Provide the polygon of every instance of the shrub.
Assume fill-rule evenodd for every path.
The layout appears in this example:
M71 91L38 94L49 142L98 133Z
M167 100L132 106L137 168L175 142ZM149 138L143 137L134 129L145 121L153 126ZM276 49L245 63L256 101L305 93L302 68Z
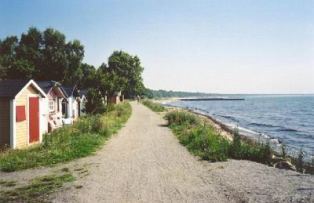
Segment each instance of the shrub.
M147 100L143 100L142 103L146 106L152 110L156 112L160 112L165 111L165 107L160 104L152 102L153 101Z
M281 154L284 159L285 159L287 155L286 148L285 144L281 144Z
M228 147L229 143L224 139L215 133L212 129L207 126L205 127L198 127L194 130L192 131L194 135L193 137L194 139L188 144L188 148L192 151L197 152L196 154L197 154L203 159L213 161L225 161L228 157Z
M74 128L73 130L77 129L80 133L99 133L103 135L104 131L105 133L107 127L105 123L102 119L102 116L100 115L94 115L96 116L91 116L81 119L74 124Z
M237 128L236 130L235 128L234 133L233 140L230 146L229 151L229 155L233 158L242 159L243 155L242 155L244 150L242 149L241 151L241 147L246 147L246 145L242 145L240 136ZM247 149L244 151L248 151Z
M199 125L201 122L200 118L197 116L191 113L186 112L182 111L173 111L166 114L165 119L168 120L168 124L171 125L173 124L178 125L186 124L189 125Z
M298 154L298 156L296 162L296 167L297 171L298 171L303 173L304 165L304 152L302 148L301 148Z
M87 95L87 102L85 108L87 113L90 114L99 114L104 113L106 109L103 99L103 97L99 91L99 90L91 88L91 89L88 90Z
M110 103L107 103L105 110L106 108L106 112L110 112L114 110L115 108L119 108L118 107L114 105L115 104L108 102ZM120 106L119 104L118 106Z
M216 161L224 161L229 158L240 159L245 159L268 164L270 163L272 152L269 143L263 144L249 143L241 139L237 129L235 130L234 134L234 138L231 143L223 137L217 133L215 129L210 125L206 123L203 123L201 119L195 114L183 111L173 111L165 114L165 119L168 120L169 127L173 130L174 134L177 136L181 144L187 147L189 151L205 160Z
M168 113L167 113L165 117L168 121L170 128L174 131L178 138L181 144L185 145L188 149L190 151L194 154L201 157L202 159L214 161L225 161L228 157L228 141L223 138L218 134L215 131L211 126L207 125L203 125L200 118L194 114L182 111L173 111Z

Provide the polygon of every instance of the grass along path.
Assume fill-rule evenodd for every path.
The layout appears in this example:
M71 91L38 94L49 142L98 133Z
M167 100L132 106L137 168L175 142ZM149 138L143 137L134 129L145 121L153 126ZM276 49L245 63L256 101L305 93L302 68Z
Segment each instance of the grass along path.
M6 158L11 160L17 160L13 166L13 164L9 165L19 170L8 173L0 171L0 202L51 202L51 195L59 190L73 187L78 190L84 186L77 184L77 180L83 179L90 174L90 168L97 164L93 162L89 162L90 158L87 155L92 153L97 155L97 149L101 148L102 144L107 140L112 133L116 133L123 125L129 117L131 113L131 107L129 103L116 105L116 109L100 117L90 117L79 121L85 123L76 124L65 129L60 130L56 136L62 136L61 132L65 132L81 130L83 132L91 132L93 128L91 119L97 120L102 122L101 127L105 127L107 134L100 135L100 131L97 130L98 133L85 134L83 137L90 136L95 139L99 139L95 145L88 144L85 139L79 138L77 134L69 134L65 135L67 140L65 140L64 145L68 145L72 142L79 142L84 141L85 144L89 145L87 150L66 160L76 159L76 160L65 163L65 159L57 159L61 162L56 161L56 156L51 155L50 159L45 162L41 159L41 156L36 157L39 163L34 162L34 160L30 160L30 163L25 163L24 159L18 160L19 157L25 157L29 156L33 153L39 152L43 146L38 146L38 149L20 150L8 152L11 154L5 154ZM58 139L61 143L61 137L56 137L48 142L53 142L55 143ZM86 156L85 158L75 159L82 155ZM53 167L41 167L31 168L37 166L45 166L45 165ZM73 145L72 150L75 150L74 146L76 147L80 145ZM41 151L43 155L47 152ZM55 160L52 164L50 160ZM74 139L79 139L81 140L74 141ZM71 135L74 137L66 137Z
M146 99L147 100L143 100L142 103L144 105L151 109L152 111L157 112L162 112L166 110L166 108L160 104Z
M112 134L117 132L127 120L131 113L131 108L129 103L124 103L115 106L113 110L103 115L93 116L87 116L82 118L71 126L66 126L55 131L50 134L44 135L43 143L37 146L28 149L18 150L10 150L0 154L0 170L8 172L41 166L47 166L56 164L62 162L64 162L89 155L97 150Z
M190 112L182 111L174 110L176 111L171 111L166 114L165 117L168 121L169 126L177 137L182 145L186 146L189 151L205 160L216 161L225 161L229 158L254 161L266 164L271 164L272 152L270 146L267 144L252 143L248 143L241 139L239 134L237 133L234 134L234 138L232 142L220 135L215 128L211 125L207 123L198 116Z
M7 202L5 203L13 202L17 202L34 203L32 202L42 203L49 202L47 196L52 193L58 191L66 183L74 181L75 177L69 172L65 172L61 174L57 174L47 175L43 176L32 179L27 185L16 187L13 189L2 191L0 191L0 202Z

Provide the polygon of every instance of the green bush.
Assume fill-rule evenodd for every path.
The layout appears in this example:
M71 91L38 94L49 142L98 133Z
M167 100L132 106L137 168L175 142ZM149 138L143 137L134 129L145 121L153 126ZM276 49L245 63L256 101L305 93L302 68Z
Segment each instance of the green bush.
M189 150L200 156L203 159L213 161L224 161L229 157L227 156L228 150L228 142L219 135L215 133L213 129L208 126L205 127L199 126L197 127L191 131L191 134L193 134L191 141L187 146Z
M85 117L85 118L80 120L74 124L74 128L78 129L80 133L99 133L103 135L104 136L106 136L106 130L107 126L106 126L104 121L103 123L102 117L101 115L94 115L96 116L91 116Z
M262 143L247 143L241 139L240 135L238 134L238 130L236 129L234 133L234 138L229 148L229 155L231 158L238 159L244 159L258 162L268 164L270 164L272 155L272 151L270 147L269 143L264 144Z
M44 135L42 144L28 149L18 150L9 150L0 154L0 170L8 172L40 166L50 165L71 160L89 155L98 149L105 141L112 134L122 127L122 124L126 122L131 113L131 106L127 103L116 105L113 111L101 115L89 116L83 117L71 126L65 126L52 132L52 133ZM118 113L121 116L117 116Z
M186 124L189 125L198 125L201 123L201 119L193 114L191 113L186 112L182 111L173 111L166 114L165 119L168 120L168 124L171 125L173 124L178 125Z
M106 109L106 107L102 98L104 98L103 97L99 91L99 90L92 88L90 88L87 93L87 97L88 99L85 107L86 113L91 114L97 114L104 113Z
M161 112L165 111L165 107L160 104L152 102L153 101L147 100L143 100L142 103L146 106L152 110L156 112Z
M187 147L189 151L205 160L216 161L224 161L229 158L240 159L245 159L268 164L270 163L272 152L270 148L269 144L256 144L248 143L241 139L241 138L237 131L235 132L233 141L231 142L227 140L217 133L215 129L210 125L206 123L203 123L199 116L195 115L195 114L183 111L173 111L165 114L165 119L168 120L169 127L170 127L178 138L181 144Z

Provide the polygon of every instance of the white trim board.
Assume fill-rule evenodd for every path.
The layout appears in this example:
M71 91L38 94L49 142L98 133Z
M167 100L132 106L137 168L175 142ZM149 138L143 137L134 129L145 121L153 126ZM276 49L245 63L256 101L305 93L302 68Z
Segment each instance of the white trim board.
M43 97L47 97L47 94L39 87L35 81L31 80L15 95L15 99L16 98L20 95L22 91L30 85L32 85L30 84L34 85L37 90L41 93Z
M15 100L16 99L12 99L11 101L10 99L10 147L14 149L16 148L16 110L15 105L16 107Z

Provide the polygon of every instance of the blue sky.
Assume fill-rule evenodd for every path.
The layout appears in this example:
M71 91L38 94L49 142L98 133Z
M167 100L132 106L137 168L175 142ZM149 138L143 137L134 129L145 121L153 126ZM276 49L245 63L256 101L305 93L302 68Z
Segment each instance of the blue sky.
M136 0L124 1L120 0L108 1L52 0L0 0L0 39L10 35L19 35L31 26L43 29L50 27L57 29L65 34L68 40L79 39L85 47L85 62L98 66L107 59L113 50L124 50L140 57L145 68L144 75L145 85L151 88L228 93L314 93L314 0L307 0L250 0L228 0L187 1L181 0L164 1Z

